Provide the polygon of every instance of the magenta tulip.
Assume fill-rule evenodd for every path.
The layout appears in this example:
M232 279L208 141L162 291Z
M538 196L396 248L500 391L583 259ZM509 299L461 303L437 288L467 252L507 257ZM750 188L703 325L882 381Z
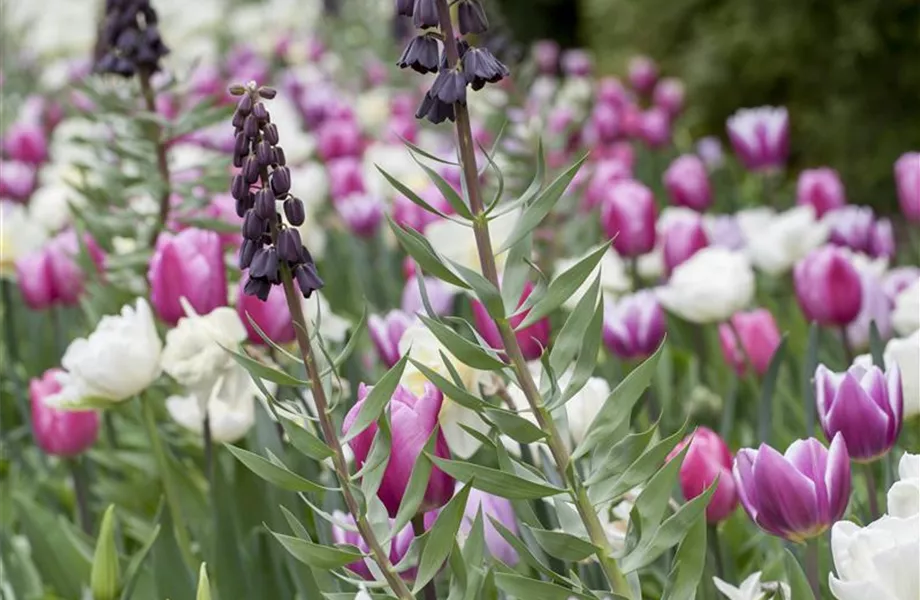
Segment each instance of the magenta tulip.
M342 544L353 545L366 554L370 554L369 547L362 537L355 529L355 521L353 516L339 511L334 511L332 515L334 520L332 524L332 541L336 544ZM394 566L400 563L407 553L414 538L412 525L408 524L392 539L389 554L390 561ZM359 560L347 565L349 569L363 578L370 581L374 580L374 576L364 560ZM415 576L415 568L411 567L399 574L404 578L410 579ZM390 524L391 528L395 522L391 518Z
M871 257L894 259L896 252L896 244L893 227L891 221L885 217L877 220L870 231L867 248L867 252Z
M667 145L671 139L671 126L670 117L666 111L658 107L652 107L642 113L640 118L638 136L648 147L655 149L660 149Z
M614 247L621 256L633 257L650 252L654 248L656 239L656 208L652 190L635 180L615 181L610 187L601 205L601 222L608 237L613 240Z
M871 325L874 321L882 341L888 339L892 332L892 315L893 303L889 299L884 288L882 278L872 265L863 265L858 268L862 289L862 298L860 310L855 320L848 324L846 328L847 340L854 349L865 349L869 347Z
M916 223L920 221L920 152L909 152L904 154L896 161L894 169L899 202L902 212L907 219Z
M650 57L638 55L631 58L628 64L628 79L632 87L639 92L646 94L652 92L658 79L658 69L656 64Z
M499 532L492 522L493 518L517 536L519 531L513 506L509 500L471 488L460 527L460 532L467 537L470 533L478 512L481 510L485 543L492 557L513 568L519 561L518 553L514 548Z
M38 180L36 167L22 162L1 160L0 165L0 198L9 199L20 202L26 201L37 187Z
M593 165L593 170L588 181L584 201L584 210L590 210L597 206L601 205L604 199L608 194L613 183L617 181L629 180L632 176L632 171L628 164L620 160L609 159L599 161Z
M252 324L250 318L269 339L277 344L286 344L295 340L295 331L282 286L272 286L266 300L262 301L258 297L246 294L243 291L249 278L247 273L240 280L239 294L237 300L237 311L247 331L248 339L251 343L261 345L268 345Z
M319 127L317 131L317 151L323 161L328 162L338 158L359 156L362 152L363 142L360 129L357 123L351 119L327 119Z
M29 385L31 408L32 430L37 444L46 454L63 457L73 457L89 449L97 440L99 428L99 416L97 411L67 411L54 408L44 403L46 398L60 391L61 387L56 375L64 373L59 369L50 369L43 374L41 378L33 378Z
M403 334L413 323L415 319L411 314L398 310L393 310L383 316L371 315L368 319L368 332L382 362L389 368L396 364L400 359L399 344Z
M679 79L673 78L662 78L655 86L653 96L653 103L673 117L679 114L683 108L684 104L685 91L683 83Z
M764 443L756 450L749 448L741 449L736 455L733 472L742 505L753 521L768 533L795 542L801 542L820 535L843 516L848 503L851 487L851 472L849 455L842 435L838 433L832 440L829 450L814 438L796 440L783 455Z
M15 264L17 275L17 281L25 303L34 310L40 310L55 305L72 306L77 304L84 289L85 275L78 261L80 245L76 232L69 230L56 236L42 248L17 260ZM93 238L86 234L83 239L86 250L98 273L102 273L107 258Z
M515 336L526 360L534 360L539 358L549 343L550 333L550 322L548 317L544 317L535 323L523 329L515 331ZM492 348L501 350L505 348L497 326L482 303L477 300L472 300L472 306L474 319L477 331ZM526 282L517 307L521 307L533 291L534 286L531 282ZM512 328L516 328L529 314L529 310L508 319Z
M875 218L873 210L867 206L848 205L830 212L826 215L825 220L830 228L829 241L834 244L847 247L857 252L868 253L870 242L875 224Z
M616 77L604 77L598 81L596 96L597 102L611 105L618 108L629 102L631 94L624 86L622 82Z
M405 387L399 385L388 403L391 432L391 451L377 495L387 509L391 517L395 517L407 487L412 471L428 439L437 426L443 398L442 392L430 383L426 383L424 394L418 398ZM447 503L453 494L455 480L434 466L418 512L423 513L440 507ZM348 441L359 467L363 465L368 456L378 428L375 422ZM358 392L358 401L346 415L343 425L343 433L349 432L371 388L361 383ZM444 434L439 429L435 444L434 455L443 458L451 458Z
M815 394L818 415L823 431L828 439L834 438L838 433L842 435L851 458L858 462L871 462L887 454L894 445L900 433L903 419L903 396L900 372L897 365L892 365L886 373L874 366L867 368L855 365L842 373L832 372L822 364L815 371Z
M351 232L361 238L372 238L376 233L383 219L384 211L384 203L380 198L372 194L357 193L339 199L334 202L334 207Z
M364 193L366 189L363 176L363 169L360 160L354 157L344 157L329 162L326 166L330 184L330 194L333 201L357 193Z
M553 40L539 40L533 44L531 51L533 59L540 73L551 75L556 73L559 63L561 50L559 44Z
M699 212L705 211L712 204L713 196L705 164L700 158L692 154L685 154L674 160L665 172L663 179L665 187L674 205L679 206L685 206Z
M707 522L716 523L731 516L738 504L738 491L732 475L733 456L729 448L719 435L707 427L701 426L679 443L667 457L668 462L689 445L680 468L679 476L683 496L688 501L701 495L718 479L717 487L706 509Z
M845 189L837 171L830 168L820 168L801 171L798 179L796 200L798 205L811 205L819 218L830 211L843 207L846 203Z
M618 357L628 360L647 357L655 351L664 338L666 330L666 318L654 292L646 289L605 304L603 323L603 339L607 348Z
M746 372L748 360L757 375L765 375L775 352L781 341L781 336L773 316L767 309L758 309L747 312L739 312L731 317L731 322L740 337L740 343L731 326L725 322L719 326L719 337L723 355L726 361L740 377Z
M576 77L583 77L591 74L593 67L593 62L589 53L580 49L568 49L563 52L560 61L562 70L565 75Z
M800 307L807 319L825 326L842 326L851 323L859 314L862 303L862 285L859 273L851 261L846 251L833 246L824 246L813 251L794 267L794 282L797 299Z
M432 277L425 277L424 282L429 302L434 313L443 316L451 314L453 310L454 299L457 294L456 289L439 279ZM409 314L416 314L421 313L426 314L419 286L414 276L407 279L401 298L401 310Z
M49 155L47 135L41 122L25 122L21 121L10 125L3 137L2 144L5 156L12 160L32 165L40 165L48 160Z
M682 213L672 219L669 219L662 233L662 253L666 273L670 274L679 265L686 261L697 252L710 244L703 223L703 219L698 213L688 212Z
M160 234L147 272L151 290L151 303L159 317L169 324L174 326L185 314L179 298L185 297L198 314L207 314L216 308L227 304L227 286L226 271L220 237L216 232L190 228L176 234L165 232Z
M754 171L761 171L782 168L785 164L788 155L789 135L789 117L785 107L766 107L738 110L727 122L728 135L737 156L747 169Z

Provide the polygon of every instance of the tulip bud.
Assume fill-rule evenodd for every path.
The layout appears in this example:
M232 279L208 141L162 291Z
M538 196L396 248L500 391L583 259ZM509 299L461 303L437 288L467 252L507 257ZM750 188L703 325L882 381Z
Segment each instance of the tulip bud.
M206 314L218 307L227 305L227 290L226 271L220 237L216 232L190 228L176 234L160 233L148 271L151 293L151 302L158 316L171 325L175 325L185 314L179 299L184 297L197 313Z
M731 472L733 461L732 453L722 438L709 428L701 426L679 443L667 457L668 462L680 453L685 447L689 446L681 464L679 476L683 496L688 501L702 494L718 479L717 487L706 509L707 522L716 523L731 516L738 504L738 494L736 485Z
M764 443L757 450L746 448L739 450L735 459L733 471L742 506L754 522L768 533L798 543L820 535L843 516L848 503L851 489L851 474L849 454L842 435L838 433L833 438L829 450L814 438L796 440L783 455Z
M670 118L667 112L660 108L656 107L652 107L641 114L638 133L641 140L649 147L655 149L661 148L665 146L670 142L671 136L671 127Z
M669 114L672 118L679 114L683 108L685 91L683 83L679 79L673 78L665 78L660 80L654 88L653 101L654 105L662 109Z
M679 265L687 260L700 250L708 246L709 242L704 226L702 217L697 213L688 211L676 214L664 227L662 249L665 271L669 274Z
M783 107L766 107L741 109L728 119L727 124L728 135L737 156L748 170L759 171L782 168L785 164L788 153L789 119L787 109Z
M600 160L595 164L586 189L584 209L589 210L602 204L605 198L609 195L611 186L618 181L631 180L633 172L630 166L623 161L611 159Z
M49 153L47 136L40 122L17 122L10 126L3 137L2 146L6 157L12 160L35 166L40 165L48 160Z
M590 75L593 69L593 62L590 54L582 49L566 49L562 54L560 61L562 71L565 75L573 77L584 77Z
M389 402L391 436L391 451L377 495L387 509L391 517L395 517L407 487L413 466L418 460L428 439L437 426L443 399L442 393L430 383L426 383L423 395L417 398L406 387L398 386ZM441 507L451 499L454 488L454 479L436 467L433 467L419 510L422 513ZM352 438L349 442L359 468L366 461L378 428L375 422ZM343 423L343 435L349 432L371 389L362 382L358 391L358 401L347 414ZM441 458L451 458L444 434L438 430L433 454Z
M533 59L539 72L543 74L555 74L559 65L560 49L558 43L553 40L539 40L533 44L531 51Z
M383 316L371 315L368 319L368 330L373 343L381 360L388 369L397 363L400 357L399 348L399 342L403 334L415 320L413 316L400 310L393 310Z
M39 447L46 453L53 456L70 457L78 455L90 448L97 440L99 428L99 416L97 411L66 411L51 407L44 402L46 398L59 392L62 387L57 378L64 372L59 369L50 369L43 374L41 378L33 378L29 384L29 389L33 435Z
M896 252L896 244L894 236L894 232L891 221L886 218L876 220L870 231L867 247L868 254L875 258L881 258L894 259Z
M666 323L665 315L654 293L649 290L641 290L631 295L622 297L616 302L607 302L604 309L603 328L603 339L607 348L618 357L629 360L647 357L655 351L665 337Z
M641 93L650 93L654 88L658 78L658 69L656 64L651 58L639 55L631 58L628 65L628 78L630 83L633 88Z
M833 246L824 246L813 251L794 267L794 282L796 294L799 305L807 319L825 326L841 326L849 324L858 316L862 302L862 286L859 273L849 259L845 251Z
M317 150L323 161L328 163L334 159L344 157L356 157L361 154L362 146L361 132L356 122L351 119L327 119L319 128L317 132Z
M909 152L904 154L896 161L894 170L899 202L902 212L907 219L916 223L920 222L920 152Z
M240 293L237 303L237 311L247 331L248 338L251 343L262 345L266 343L253 326L250 319L257 325L268 338L277 344L286 344L295 340L295 331L282 286L271 286L266 301L258 300L253 296L242 293L250 276L244 276L240 284Z
M609 189L601 204L601 221L607 236L613 240L614 247L621 256L633 257L650 252L655 247L656 230L655 226L656 216L656 209L652 190L635 180L616 181Z
M15 260L17 281L25 303L34 310L40 310L56 304L70 306L77 304L84 289L85 275L77 260L80 249L80 242L74 230L68 230L55 237L42 248ZM103 272L106 260L105 255L94 239L87 234L83 239L83 243L97 271Z
M691 154L686 154L679 157L669 166L664 175L664 185L674 205L679 206L685 206L702 213L712 204L713 196L705 165L699 157Z
M726 323L719 325L719 338L724 358L740 377L745 373L748 359L755 372L762 377L768 368L773 356L781 341L781 336L772 314L767 309L758 309L753 311L737 313L730 318L734 329ZM740 343L735 334L735 329L741 338Z
M550 322L547 316L525 328L514 332L522 352L527 360L534 360L539 358L549 343L550 333ZM497 326L484 305L479 300L472 300L473 313L477 331L492 348L500 350L505 348ZM518 308L523 305L534 289L533 283L527 281L517 306ZM509 319L512 328L516 328L526 317L530 310L524 312Z
M352 157L337 159L326 165L330 189L330 195L333 201L357 193L362 193L366 191L363 174L363 169L359 159Z
M380 198L371 194L355 194L339 199L334 205L337 211L352 232L361 237L370 238L375 235L383 219L384 205Z
M837 171L830 168L820 168L818 169L804 170L799 176L797 187L797 205L810 205L815 209L817 217L821 217L830 211L843 207L846 203L845 189Z

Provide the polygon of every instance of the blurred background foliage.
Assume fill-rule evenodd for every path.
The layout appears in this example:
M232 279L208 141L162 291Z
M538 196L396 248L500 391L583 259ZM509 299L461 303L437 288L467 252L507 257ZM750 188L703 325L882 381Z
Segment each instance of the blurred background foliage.
M583 45L594 52L599 73L623 74L628 57L641 51L658 61L664 73L685 79L689 109L683 121L696 135L717 134L724 138L724 120L738 108L771 104L788 106L792 120L792 170L828 164L840 171L852 202L870 204L884 212L896 209L891 165L903 152L920 148L920 2L914 0L523 0L491 0L503 10L505 23L521 43L548 36L567 46Z

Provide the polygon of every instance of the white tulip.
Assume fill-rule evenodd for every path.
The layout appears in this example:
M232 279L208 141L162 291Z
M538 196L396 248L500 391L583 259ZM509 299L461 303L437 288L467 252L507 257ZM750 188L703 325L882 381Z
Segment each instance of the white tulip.
M898 469L899 481L895 482L888 491L887 496L888 514L894 517L905 518L916 516L920 511L920 455L905 453L900 460Z
M920 329L920 278L913 285L901 291L895 299L894 309L892 313L892 321L895 331L902 336L906 336Z
M63 407L84 404L109 404L123 401L143 392L161 373L160 363L162 343L158 336L152 312L146 299L138 298L134 307L123 306L120 315L103 317L92 334L87 338L78 338L69 345L62 359L63 373L57 378L63 387L58 393L48 397L45 402L52 406Z
M600 273L600 288L606 296L616 297L631 290L631 282L627 274L624 262L617 252L611 248L603 254L598 264L582 285L562 304L568 310L573 310L577 304L588 291L594 280ZM555 264L555 271L557 275L571 268L585 256L575 259L562 259Z
M188 316L181 318L176 327L166 334L166 342L162 357L163 370L180 384L199 394L204 394L213 387L215 381L236 362L227 349L233 349L248 336L245 327L236 311L228 307L220 307L205 315L197 315L184 298L180 300Z
M14 264L18 258L40 248L47 238L46 230L32 219L24 206L4 199L0 204L0 277L15 276Z
M720 593L730 600L763 600L768 597L766 589L775 588L776 584L768 582L761 583L762 572L758 571L749 576L737 587L731 585L717 577L713 577L713 582ZM786 583L780 582L777 584L782 587L782 598L791 598L791 591L789 587Z
M817 220L813 206L797 206L761 223L756 228L750 227L750 220L745 235L748 241L747 251L755 267L769 274L776 276L786 273L802 258L825 242L829 233L829 226L822 221Z
M830 590L837 600L916 600L920 594L920 514L906 519L886 515L862 528L849 521L839 521L831 529L831 546L836 574L829 575Z
M749 245L759 232L770 227L771 222L776 218L776 214L774 210L768 207L761 206L753 208L741 210L735 214L735 221L742 234L745 246Z
M170 396L166 401L166 407L170 415L179 425L198 434L202 434L205 414L209 417L212 438L215 442L224 443L234 442L244 437L255 422L255 399L258 389L246 369L239 365L234 364L219 376L211 389L200 395L193 394L186 396Z
M723 321L749 304L753 298L755 284L754 275L748 260L744 255L720 247L708 247L699 251L686 261L675 268L667 284L657 290L659 299L665 308L688 321L696 323L709 323Z
M329 183L325 168L314 160L301 166L291 169L292 193L303 200L306 215L303 224L297 227L302 239L308 243L311 254L318 259L324 256L327 238L324 228L317 214L324 205L329 192Z
M883 356L886 369L896 364L900 370L902 386L905 418L920 414L920 329L908 337L890 339L885 348ZM869 354L858 356L853 363L869 368L873 363L872 358Z

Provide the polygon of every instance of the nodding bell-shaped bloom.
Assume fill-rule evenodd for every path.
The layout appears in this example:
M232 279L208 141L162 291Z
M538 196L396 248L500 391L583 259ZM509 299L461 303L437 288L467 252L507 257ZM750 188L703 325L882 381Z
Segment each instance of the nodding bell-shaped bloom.
M691 154L685 154L674 160L664 174L664 184L673 204L677 206L684 206L700 212L706 211L712 203L713 195L705 164L698 156Z
M366 194L358 193L341 198L334 203L334 207L348 227L356 235L363 238L370 238L375 235L383 219L384 211L384 203L379 197L373 194Z
M652 191L643 184L633 180L622 180L612 184L601 204L601 222L607 236L613 240L613 246L622 257L635 257L649 252L655 247L656 235L656 207Z
M685 262L700 250L708 246L709 242L702 216L692 211L687 211L676 214L668 221L663 229L662 236L663 240L661 244L665 270L668 275L679 265Z
M666 330L666 317L653 291L643 290L622 297L615 302L609 301L604 306L603 339L607 348L617 356L623 359L634 359L647 357L655 351L664 338Z
M377 495L387 509L391 517L395 517L407 487L413 466L418 460L428 439L437 426L444 395L433 385L426 382L422 395L416 396L402 385L397 387L389 402L391 437L391 452ZM423 513L440 507L447 503L453 495L455 480L434 466L418 513ZM376 423L372 423L348 442L359 466L363 465L368 456L378 428ZM362 383L358 391L358 401L347 414L343 423L343 433L349 432L371 389ZM435 444L434 455L443 458L451 458L444 434L439 429Z
M160 234L148 272L148 278L151 288L151 301L158 316L171 325L175 325L185 314L179 299L185 297L198 314L206 314L218 307L227 305L227 291L226 270L220 236L216 232L191 228L174 235L166 232Z
M846 251L833 246L824 246L813 251L794 267L794 282L797 299L800 307L807 319L825 326L844 326L855 320L859 314L862 304L862 285L859 272L851 261Z
M711 429L701 426L683 440L669 453L667 460L671 460L689 445L680 468L679 476L683 496L688 501L702 494L718 479L717 487L706 509L707 520L711 523L716 523L729 517L738 505L738 494L736 484L732 476L733 457L731 452L723 439Z
M904 154L896 161L894 169L898 197L902 213L907 219L916 223L920 222L920 152L909 152Z
M762 376L767 370L774 354L781 341L781 336L773 315L766 309L758 309L747 312L738 312L730 318L734 329L727 323L719 325L719 338L724 358L740 377L747 369L748 359L756 373ZM735 329L740 337L740 345L734 331Z
M34 310L40 310L57 304L67 306L76 305L84 289L85 275L78 261L78 256L81 251L80 242L75 231L69 230L58 235L42 248L19 258L15 263L18 285L25 303ZM104 269L105 256L102 250L88 234L83 239L86 250L98 273Z
M515 332L515 336L526 359L531 360L538 359L549 344L550 332L550 322L548 317L544 317L531 325ZM497 326L489 314L485 306L479 300L472 300L472 306L475 324L478 332L493 349L503 349L504 345ZM518 304L518 308L523 305L534 289L533 283L527 281ZM529 310L509 319L512 328L516 328L529 314Z
M382 362L389 368L396 364L400 359L399 342L403 334L413 323L415 319L411 314L398 310L393 310L385 315L371 315L368 319L368 330L372 341Z
M737 156L748 170L759 171L782 168L785 164L788 155L789 133L789 121L788 112L785 107L766 107L741 109L728 119L727 124L728 136Z
M355 546L365 554L370 552L369 548L363 538L356 529L354 516L336 510L332 514L332 539L335 544L347 544ZM414 538L412 524L407 524L392 540L389 553L390 562L394 565L399 564L407 553ZM364 559L346 565L348 568L366 580L374 581L374 576ZM400 575L407 578L414 577L415 569L411 568ZM395 523L391 519L390 528Z
M685 90L683 84L679 79L673 78L662 78L655 86L653 96L653 101L654 105L664 110L672 117L678 115L681 111L684 105Z
M846 203L845 189L837 171L832 168L824 168L810 169L802 171L798 178L796 199L797 205L811 205L819 218L830 211L843 207Z
M656 64L650 57L639 55L631 58L628 65L628 79L632 87L636 90L642 93L649 93L653 90L658 79L658 69Z
M736 456L733 471L742 506L754 522L768 533L795 542L802 542L821 534L842 517L848 504L851 488L851 471L849 455L842 435L836 434L828 449L815 438L797 440L789 447L784 455L764 443L758 449L746 448L739 450Z
M249 279L248 274L241 277L239 292L237 300L237 312L247 332L249 342L254 344L267 345L250 321L250 317L267 337L277 344L286 344L295 341L295 331L282 286L272 286L265 301L243 293L244 288Z
M842 435L851 459L858 462L871 462L887 454L895 443L901 430L903 418L903 394L900 373L897 365L893 365L885 372L876 366L864 367L856 364L843 373L833 372L822 364L816 370L815 381L817 412L823 430L828 440L838 434Z
M36 442L45 453L55 456L68 457L76 456L90 448L97 440L99 428L99 416L97 411L66 411L45 404L45 398L60 391L61 386L56 377L64 372L59 369L50 369L43 374L41 378L35 378L30 381L29 388L31 407L32 429Z
M3 137L2 144L5 156L10 159L32 165L39 165L47 161L49 156L47 134L41 123L37 122L20 121L10 125Z

